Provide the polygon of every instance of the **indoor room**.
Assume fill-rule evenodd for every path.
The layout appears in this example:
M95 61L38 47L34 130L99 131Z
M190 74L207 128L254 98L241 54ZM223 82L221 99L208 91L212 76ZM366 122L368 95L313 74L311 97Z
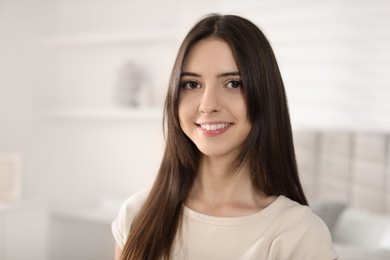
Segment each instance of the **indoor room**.
M171 73L180 44L194 23L209 13L235 14L248 18L264 32L274 50L286 90L299 174L304 191L313 210L327 225L341 260L390 259L390 2L385 0L215 0L209 1L167 0L163 1L145 0L0 0L0 260L43 260L114 259L115 241L110 227L124 201L137 191L150 189L158 171L164 153L163 110Z

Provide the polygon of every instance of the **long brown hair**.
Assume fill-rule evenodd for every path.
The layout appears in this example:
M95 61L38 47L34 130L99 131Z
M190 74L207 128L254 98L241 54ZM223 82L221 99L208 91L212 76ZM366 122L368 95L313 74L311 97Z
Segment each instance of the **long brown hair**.
M169 259L171 255L171 249L176 236L179 231L182 218L183 206L196 176L200 159L200 152L191 140L185 135L180 126L178 114L178 105L180 78L183 62L192 46L200 40L210 37L218 38L228 43L235 57L238 68L241 74L243 89L247 104L248 115L252 128L234 165L237 169L244 161L249 163L254 187L268 195L284 195L301 204L308 205L299 180L294 150L290 120L284 86L273 51L267 39L258 27L251 22L239 16L211 14L199 21L190 31L185 38L178 52L171 76L170 83L165 103L164 115L166 142L166 147L158 174L149 196L133 221L130 233L122 254L122 259Z

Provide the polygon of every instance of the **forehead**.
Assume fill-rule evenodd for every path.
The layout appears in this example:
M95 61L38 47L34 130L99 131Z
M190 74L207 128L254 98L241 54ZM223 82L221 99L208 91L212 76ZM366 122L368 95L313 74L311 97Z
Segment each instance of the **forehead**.
M183 71L190 72L196 72L205 74L210 73L220 73L230 71L239 71L233 54L229 45L224 41L220 39L214 38L208 38L199 41L191 48L184 61L183 66Z

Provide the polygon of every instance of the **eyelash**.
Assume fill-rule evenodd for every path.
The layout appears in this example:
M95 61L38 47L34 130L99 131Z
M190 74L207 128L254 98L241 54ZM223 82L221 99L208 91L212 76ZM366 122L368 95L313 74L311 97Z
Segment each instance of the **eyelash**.
M199 88L200 83L196 81L188 80L189 81L185 81L180 85L182 89L195 89ZM242 81L239 79L232 79L228 81L226 85L228 88L237 89L242 87ZM191 87L188 85L194 85L192 84L196 84L196 87ZM237 86L234 87L232 86L229 87L232 83Z
M195 81L189 80L187 81L183 81L185 82L181 83L181 88L184 89L194 89L199 88L197 87L201 84ZM196 87L189 87L189 84L195 84L198 86Z
M241 88L242 86L242 81L239 79L232 79L231 81L230 79L226 85L228 85L234 82L235 84L239 84L238 85L237 87L229 87L234 89Z

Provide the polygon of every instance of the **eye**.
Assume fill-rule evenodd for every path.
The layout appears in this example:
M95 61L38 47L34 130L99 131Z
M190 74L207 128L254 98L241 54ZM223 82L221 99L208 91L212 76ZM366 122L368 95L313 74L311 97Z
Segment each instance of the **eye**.
M198 82L194 81L186 81L182 83L181 86L182 89L195 89L200 88L200 84Z
M236 89L241 87L242 85L242 84L241 80L230 80L227 84L226 86L229 88L233 88Z

